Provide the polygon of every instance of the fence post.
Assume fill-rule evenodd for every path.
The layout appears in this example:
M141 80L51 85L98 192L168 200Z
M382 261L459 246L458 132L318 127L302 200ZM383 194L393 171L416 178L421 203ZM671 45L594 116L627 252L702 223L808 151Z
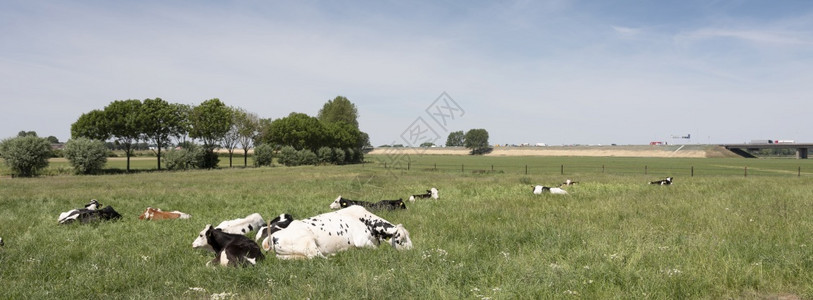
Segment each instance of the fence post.
M691 177L693 177L694 173L694 168L695 167L691 166Z
M526 163L525 168L525 175L529 174L528 173L528 167Z
M744 169L744 177L747 177L747 166L745 166Z
M407 170L410 170L411 164L411 160L409 163L408 161L408 166Z
M464 164L461 164L461 173L465 172L464 171Z
M800 177L801 175L801 168L799 165L797 173L797 177Z
M436 172L437 168L436 163L434 163L434 169Z
M491 167L491 171L494 171L494 167L492 163Z
M649 174L648 173L648 167L649 166L645 165L645 175Z
M560 167L560 175L563 175L564 173L564 168L563 163Z
M605 173L605 165L602 165L602 174Z
M384 163L384 167L386 170L387 166L387 164L385 161Z

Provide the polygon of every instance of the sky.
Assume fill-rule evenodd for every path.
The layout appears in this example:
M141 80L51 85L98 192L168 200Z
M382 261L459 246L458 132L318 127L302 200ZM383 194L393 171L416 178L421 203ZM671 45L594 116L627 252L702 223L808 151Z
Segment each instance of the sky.
M324 103L340 95L348 98L358 109L360 129L368 134L373 145L395 144L416 145L426 141L444 144L449 132L487 129L490 144L647 144L652 141L699 144L740 143L760 139L777 139L813 142L810 117L813 104L813 1L712 0L650 1L643 0L597 1L564 0L538 1L138 1L58 1L0 0L0 139L16 136L19 131L36 131L40 137L54 136L64 142L70 138L70 126L84 113L103 108L114 100L160 98L170 102L195 105L212 98L272 120L297 112L315 116ZM675 138L691 134L691 139Z

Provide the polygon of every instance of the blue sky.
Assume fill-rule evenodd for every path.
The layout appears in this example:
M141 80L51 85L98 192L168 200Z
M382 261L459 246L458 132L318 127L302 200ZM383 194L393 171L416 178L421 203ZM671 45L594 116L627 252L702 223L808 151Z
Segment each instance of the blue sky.
M294 111L314 115L326 101L342 94L358 106L360 128L369 133L373 144L405 143L403 135L420 117L444 141L450 131L484 128L490 133L490 143L605 144L645 144L651 141L706 143L745 142L754 139L791 139L801 142L813 142L809 117L813 104L813 2L805 1L230 1L0 1L0 91L3 115L0 125L0 138L12 137L22 130L68 140L71 125L82 113L102 108L114 100L156 98L193 105L214 97L267 118L281 118ZM443 126L433 122L427 111L444 91L460 107L460 114ZM692 135L691 141L672 139L671 135Z

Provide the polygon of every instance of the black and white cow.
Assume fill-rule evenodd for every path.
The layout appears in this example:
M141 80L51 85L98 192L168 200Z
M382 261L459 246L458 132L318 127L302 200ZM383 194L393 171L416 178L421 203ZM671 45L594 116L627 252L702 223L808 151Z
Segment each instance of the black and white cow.
M547 192L553 194L567 194L569 193L565 190L561 188L557 187L550 187L539 185L535 185L537 186L532 186L533 188L533 194L541 194Z
M282 214L270 221L268 225L263 225L258 231L254 240L259 243L263 239L269 235L273 234L275 232L285 228L294 220L291 214Z
M83 209L75 209L61 213L58 219L58 224L69 224L78 221L83 224L104 220L116 220L123 217L110 206L102 208L102 204L95 199L92 199Z
M253 213L244 218L237 219L224 221L215 227L217 229L221 229L223 232L235 234L245 234L258 229L263 226L265 222L259 213Z
M408 199L409 201L413 202L417 199L422 199L431 198L436 200L439 198L439 194L437 189L433 187L432 189L426 190L426 193L422 194L411 195Z
M0 246L4 246L4 242L2 238L0 238Z
M274 233L264 239L262 243L262 248L267 251L274 251L278 259L291 259L321 257L326 257L354 247L365 247L374 248L378 246L381 241L389 240L391 245L397 250L407 250L413 247L409 234L402 224L395 225L371 213L361 206L353 205L343 209L292 222L285 228Z
M330 208L335 209L345 208L354 205L359 205L371 210L385 210L404 209L408 209L402 199L394 200L383 200L376 202L372 202L353 200L347 199L339 196L331 203Z
M654 181L649 182L649 184L666 185L671 185L673 180L673 177L666 177L665 179Z
M200 232L198 237L192 243L193 248L205 248L215 252L215 258L207 264L218 264L222 266L241 266L254 265L259 261L263 260L264 256L259 246L249 238L241 234L232 234L224 232L222 230L214 228L209 224Z

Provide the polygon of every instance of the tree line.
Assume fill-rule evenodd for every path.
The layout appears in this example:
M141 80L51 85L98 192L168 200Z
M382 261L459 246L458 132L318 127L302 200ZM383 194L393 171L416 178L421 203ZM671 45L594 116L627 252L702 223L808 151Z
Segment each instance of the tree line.
M215 150L222 148L228 151L230 168L234 152L238 147L243 149L244 166L247 165L248 152L256 146L255 155L264 157L255 161L256 165L270 164L271 157L294 151L310 158L309 152L318 158L299 160L279 156L279 161L287 165L306 163L357 163L363 160L362 148L369 144L369 136L358 128L358 113L354 104L344 97L338 96L324 104L316 118L300 113L292 113L286 117L274 120L261 118L256 114L240 108L230 107L217 98L209 99L197 105L171 103L160 98L140 100L133 99L113 101L103 108L90 111L81 115L71 126L71 139L65 144L65 153L78 173L91 173L100 169L99 162L73 162L106 152L109 143L124 151L127 159L127 171L130 171L130 159L136 149L148 143L157 156L157 169L162 170L162 159L167 159L167 168L216 168L219 160ZM50 152L50 144L54 139L40 139L35 136L26 135L3 140L0 144L0 154L15 173L22 176L34 176L37 170L47 166L47 155L42 159L27 159L31 162L19 162L26 159L22 153ZM106 156L102 154L97 160L103 165ZM93 155L81 155L76 152Z

